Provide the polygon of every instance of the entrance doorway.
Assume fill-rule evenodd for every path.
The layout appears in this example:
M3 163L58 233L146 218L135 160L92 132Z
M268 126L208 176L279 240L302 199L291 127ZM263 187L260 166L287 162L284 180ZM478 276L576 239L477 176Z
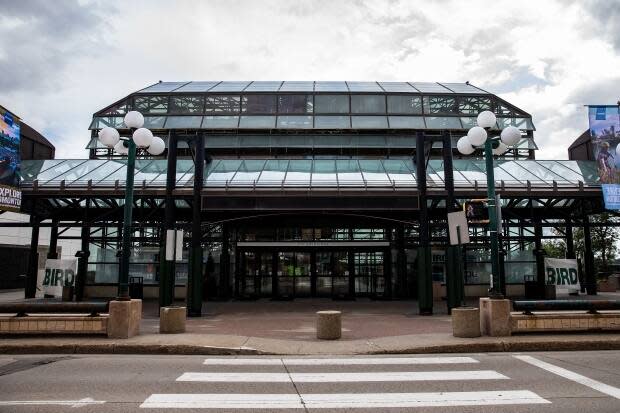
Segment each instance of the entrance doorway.
M241 298L254 298L263 297L277 299L288 299L308 297L352 298L356 296L382 297L385 293L386 273L389 269L384 256L390 252L386 249L378 250L374 249L362 250L355 248L338 248L328 249L316 247L312 248L256 248L240 249L239 257L240 263L237 274L236 295Z

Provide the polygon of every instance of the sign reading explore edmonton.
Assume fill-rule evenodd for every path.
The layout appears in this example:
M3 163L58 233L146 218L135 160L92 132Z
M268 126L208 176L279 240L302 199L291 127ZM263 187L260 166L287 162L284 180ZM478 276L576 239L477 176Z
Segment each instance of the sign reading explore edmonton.
M21 192L19 188L20 158L20 124L19 119L1 106L0 107L0 210L14 211L19 213L21 205Z
M566 294L574 292L579 292L580 288L578 273L578 263L576 259L564 259L544 258L545 271L547 276L546 284L551 285L556 285L556 294Z

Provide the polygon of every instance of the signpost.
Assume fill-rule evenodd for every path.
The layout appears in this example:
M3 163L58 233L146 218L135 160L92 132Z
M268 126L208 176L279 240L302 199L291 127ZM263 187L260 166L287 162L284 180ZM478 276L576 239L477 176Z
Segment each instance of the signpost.
M468 225L465 211L459 211L455 212L447 213L450 245L458 245L457 252L465 259L461 246L470 242ZM459 302L457 296L460 296L461 307L465 307L464 284L465 286L464 274L461 263L461 259L457 256L453 257L447 257L447 263L453 263L454 267L454 274L458 274L458 278L455 277L455 281L458 280L458 283L454 282L449 284L459 293L454 299L454 305Z

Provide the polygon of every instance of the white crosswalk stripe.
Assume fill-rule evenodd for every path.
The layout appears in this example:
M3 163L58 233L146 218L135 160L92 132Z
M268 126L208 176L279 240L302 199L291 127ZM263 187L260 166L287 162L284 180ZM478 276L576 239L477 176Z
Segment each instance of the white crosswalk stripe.
M435 371L413 372L373 372L363 373L359 372L351 373L340 372L336 373L251 373L247 372L219 373L188 372L180 376L176 381L199 382L261 382L286 383L284 382L307 383L360 382L438 381L461 380L488 380L507 379L509 378L497 372L489 370L482 370L478 371Z
M298 409L305 408L314 409L337 408L389 408L457 406L511 405L518 404L546 404L550 402L530 391L489 391L455 392L401 393L366 393L292 394L155 394L146 399L140 407L145 408L165 408L242 409L248 408L257 409L270 409L279 408Z
M332 365L336 366L351 365L428 365L451 364L467 364L480 363L472 357L459 357L405 357L399 358L395 357L375 358L358 357L350 358L261 358L257 357L249 358L209 358L204 361L204 365L233 366L268 366L272 365L303 366L319 366Z
M213 392L217 387L203 393L184 393L152 394L139 407L147 409L250 409L254 410L273 409L374 409L397 408L545 404L550 402L531 391L523 389L493 390L493 386L482 391L402 392L402 386L407 382L460 383L471 380L479 390L482 382L491 383L496 380L509 381L510 377L493 370L460 370L441 366L462 364L471 366L480 362L472 357L429 357L400 357L284 358L255 357L227 358L207 358L203 364L210 370L218 371L185 372L175 380L179 386L189 382L204 383L205 390L220 383L226 383L226 392ZM381 367L386 370L391 366L422 366L415 371L384 371L322 371L300 372L296 370L307 368L351 366L357 370L364 370L364 366ZM365 391L339 392L338 386L346 386L347 390L363 388L379 383L400 383L398 392L380 392ZM274 384L270 393L247 393L247 383ZM315 392L323 383L332 383L333 387L327 392ZM273 371L261 372L263 365ZM280 367L281 372L273 372L274 367ZM272 390L280 388L285 391L278 393ZM233 371L223 371L230 367ZM347 383L357 386L351 388ZM244 371L235 371L245 367Z

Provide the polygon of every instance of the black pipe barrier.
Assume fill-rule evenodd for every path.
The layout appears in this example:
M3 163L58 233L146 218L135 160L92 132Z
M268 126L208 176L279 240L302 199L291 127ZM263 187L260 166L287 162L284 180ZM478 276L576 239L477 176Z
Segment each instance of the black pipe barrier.
M18 316L25 316L26 314L43 313L77 313L75 314L87 313L91 316L95 316L101 313L108 313L108 302L75 302L71 303L65 302L33 302L31 303L0 303L0 313L9 314L15 313Z
M620 310L620 300L529 300L525 301L515 300L513 303L513 307L514 311L522 311L527 314L533 311L576 311L581 310L593 312L600 310Z

